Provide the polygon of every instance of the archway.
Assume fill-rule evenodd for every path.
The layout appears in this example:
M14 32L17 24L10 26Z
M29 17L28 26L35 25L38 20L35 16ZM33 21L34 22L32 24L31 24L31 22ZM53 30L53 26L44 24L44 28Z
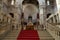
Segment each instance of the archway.
M27 18L29 17L27 16L32 15L30 16L34 15L33 19L35 17L36 18L37 17L37 13L39 13L39 2L36 0L23 0L22 5L22 10L25 16L25 14L28 14L24 17Z

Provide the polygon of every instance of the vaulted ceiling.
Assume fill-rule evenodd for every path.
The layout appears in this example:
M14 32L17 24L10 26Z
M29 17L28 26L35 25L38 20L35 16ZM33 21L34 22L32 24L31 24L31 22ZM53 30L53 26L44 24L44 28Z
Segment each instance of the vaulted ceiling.
M38 8L39 6L39 2L36 0L24 0L22 4L24 5L27 4L33 4L37 6Z

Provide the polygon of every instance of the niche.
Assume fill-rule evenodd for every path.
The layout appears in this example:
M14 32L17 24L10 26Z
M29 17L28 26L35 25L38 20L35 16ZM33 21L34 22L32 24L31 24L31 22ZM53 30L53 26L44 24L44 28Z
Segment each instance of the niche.
M12 18L14 18L14 14L13 13L9 13Z

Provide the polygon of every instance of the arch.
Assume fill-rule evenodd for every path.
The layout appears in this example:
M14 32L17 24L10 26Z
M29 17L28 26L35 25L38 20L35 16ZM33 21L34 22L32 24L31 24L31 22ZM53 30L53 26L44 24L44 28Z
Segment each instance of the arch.
M37 5L35 6L39 8L39 4L38 0L23 0L22 5L29 4Z
M38 0L23 0L22 3L22 11L24 14L25 16L26 12L27 14L28 15L23 17L26 17L27 20L29 15L30 15L32 16L32 20L33 18L34 20L34 17L35 15L36 16L35 19L36 17L37 19L37 13L39 13L40 9L39 8L39 4ZM34 15L34 16L33 17L32 15Z

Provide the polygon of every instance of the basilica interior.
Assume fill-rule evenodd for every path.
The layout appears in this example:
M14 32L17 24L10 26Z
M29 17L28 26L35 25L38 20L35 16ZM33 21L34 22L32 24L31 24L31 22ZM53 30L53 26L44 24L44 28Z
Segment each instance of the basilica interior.
M60 40L60 0L0 0L0 40Z

